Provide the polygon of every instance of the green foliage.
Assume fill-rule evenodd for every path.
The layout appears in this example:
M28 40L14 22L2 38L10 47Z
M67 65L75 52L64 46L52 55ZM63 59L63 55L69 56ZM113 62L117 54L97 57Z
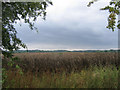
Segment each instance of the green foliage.
M104 67L103 69L100 65L100 67L96 67L92 68L94 67L90 68L93 70L89 70L90 74L89 72L88 76L86 76L87 81L86 86L88 88L117 88L118 86L118 74L119 70L117 70L114 66Z
M34 29L35 29L33 20L34 21L36 20L38 16L40 16L44 19L45 19L46 13L46 9L50 3L52 6L52 2L48 0L47 0L43 2L2 2L2 44L3 54L8 57L12 57L11 52L12 54L13 50L17 50L21 47L26 48L28 47L20 40L21 39L16 36L17 32L13 24L18 22L16 21L19 20L23 19L25 23L28 23L30 28L33 30Z
M6 69L4 68L2 68L2 84L6 82L7 78Z
M110 1L109 5L105 6L106 7L99 9L102 10L108 10L110 14L109 15L108 20L108 24L106 28L111 29L112 29L113 32L115 29L116 26L118 29L120 29L120 21L118 20L117 24L118 22L117 27L116 24L116 16L120 15L119 14L120 2L120 1ZM90 2L89 3L87 6L90 7L92 3L93 4L95 1L99 1L98 0L94 0Z
M97 1L99 0L93 0L89 2L87 6L90 7L91 5L92 4Z

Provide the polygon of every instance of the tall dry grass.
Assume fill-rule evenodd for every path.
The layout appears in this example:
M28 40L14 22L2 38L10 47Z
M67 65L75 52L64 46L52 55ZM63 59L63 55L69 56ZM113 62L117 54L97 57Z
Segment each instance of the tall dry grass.
M118 84L118 73L120 69L118 71L118 69L120 66L119 56L118 53L109 52L89 53L69 52L66 52L62 53L17 53L13 55L16 56L20 59L17 61L15 61L15 62L12 67L11 67L7 65L10 60L11 59L4 59L3 62L3 67L6 68L7 71L5 71L6 78L4 84L3 82L3 87L6 88L47 88L45 87L52 88L97 88L117 88ZM17 65L21 68L19 69L15 69L16 65Z
M70 52L65 52L61 53L19 53L13 54L16 56L20 58L20 60L16 62L22 69L25 72L29 71L34 72L41 72L39 73L47 71L54 72L60 72L62 71L71 72L71 70L77 71L81 71L82 69L86 68L86 69L92 66L92 67L95 66L102 66L102 67L106 66L113 65L117 67L118 67L120 63L119 63L120 61L118 59L118 53L109 52L89 53ZM10 69L11 68L7 66L7 64L9 60L10 59L5 59L7 60L3 60L3 67L8 68L6 69Z

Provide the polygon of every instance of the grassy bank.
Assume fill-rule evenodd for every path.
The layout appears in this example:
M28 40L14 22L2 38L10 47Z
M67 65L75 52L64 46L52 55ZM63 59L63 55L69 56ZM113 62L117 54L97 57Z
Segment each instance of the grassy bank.
M80 72L75 72L73 71L70 73L69 74L65 72L60 73L46 72L38 76L38 74L34 74L30 72L24 73L22 74L18 71L7 71L6 74L7 76L6 81L3 85L3 87L8 88L117 88L118 84L118 70L114 67L110 67L110 66L108 67L101 68L99 67L92 67L88 69L85 69Z

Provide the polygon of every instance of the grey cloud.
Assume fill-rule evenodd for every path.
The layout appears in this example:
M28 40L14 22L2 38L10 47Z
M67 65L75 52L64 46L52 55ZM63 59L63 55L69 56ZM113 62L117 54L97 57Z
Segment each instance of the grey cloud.
M94 7L87 9L87 7L79 6L78 4L75 6L67 9L63 12L58 14L57 13L48 11L47 18L47 20L45 21L41 21L41 19L39 17L35 24L39 31L38 33L29 29L28 25L24 24L21 28L19 25L16 25L16 29L18 30L18 37L19 37L27 44L29 48L48 49L100 49L117 48L118 38L117 33L118 33L117 31L113 32L109 30L108 31L105 27L107 24L107 13L104 12L102 13Z
M83 28L84 26L80 28L74 30L74 28L70 30L68 28L64 27L60 27L56 25L50 25L46 27L39 26L41 27L39 31L39 33L36 33L32 31L27 30L23 32L25 33L20 32L22 33L20 34L19 32L19 37L22 37L25 43L30 43L32 44L36 43L40 45L40 44L44 44L48 45L48 49L49 47L49 43L50 45L53 44L55 46L59 45L64 46L64 45L72 48L84 48L84 49L88 47L93 48L99 48L97 47L101 48L106 47L106 48L110 46L110 47L113 46L113 48L116 44L116 40L115 36L111 35L111 33L115 35L117 33L107 32L103 34L104 33L99 33L99 34L92 31L92 28ZM114 37L110 37L109 34L112 36ZM58 47L54 47L55 49Z

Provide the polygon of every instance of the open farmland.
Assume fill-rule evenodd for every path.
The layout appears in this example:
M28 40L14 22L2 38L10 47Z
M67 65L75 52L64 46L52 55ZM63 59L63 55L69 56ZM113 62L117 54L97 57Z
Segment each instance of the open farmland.
M102 88L109 87L116 88L118 85L118 72L120 64L118 58L118 53L112 52L100 52L90 53L70 52L65 52L61 53L57 52L58 53L19 53L13 54L19 58L19 60L14 62L16 63L11 67L7 65L9 59L5 59L3 62L3 67L7 69L6 75L8 76L7 79L7 81L2 85L5 87L10 86L8 87L22 87L22 88L26 87L30 88L31 87L37 88L37 87L41 88L40 87L44 88L47 87L55 88L53 87L65 87L69 88L73 87L74 88L95 87L104 87ZM18 73L20 71L15 69L15 67L17 64L20 68L23 74L21 75L15 73ZM13 79L12 86L11 84L9 85L10 81L12 81L11 78ZM29 81L29 83L27 82L25 81ZM16 84L19 83L20 85ZM19 81L22 80L24 81ZM14 82L16 81L17 83Z

